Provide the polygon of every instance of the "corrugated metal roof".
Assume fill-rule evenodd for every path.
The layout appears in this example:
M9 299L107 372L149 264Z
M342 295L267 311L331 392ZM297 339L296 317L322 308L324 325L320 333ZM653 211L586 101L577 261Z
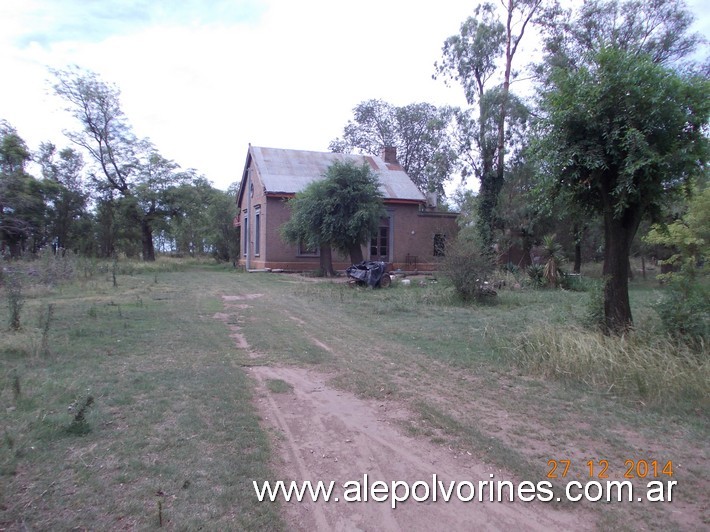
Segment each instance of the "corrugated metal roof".
M294 194L299 192L312 182L322 178L331 164L336 161L350 160L357 164L368 163L380 180L380 190L386 200L426 201L424 196L399 165L387 164L379 157L349 154L281 149L250 146L250 153L258 171L267 194Z

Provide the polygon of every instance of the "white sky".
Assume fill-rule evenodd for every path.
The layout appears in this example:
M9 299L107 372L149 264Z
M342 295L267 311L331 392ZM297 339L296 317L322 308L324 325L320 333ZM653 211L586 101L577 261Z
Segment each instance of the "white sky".
M416 3L409 0L361 0L353 3L336 0L2 0L0 7L0 117L11 123L34 151L42 141L51 141L61 147L70 145L61 130L79 128L50 89L48 67L63 68L73 64L94 71L121 90L122 107L138 136L150 138L162 154L185 168L195 168L222 190L240 178L248 145L326 151L331 140L341 135L356 103L376 97L398 106L421 101L439 105L465 106L462 88L432 80L434 62L440 59L443 40L457 32L462 21L472 14L477 1L443 0ZM697 16L706 15L696 29L710 37L709 17L699 8L708 0L690 0Z

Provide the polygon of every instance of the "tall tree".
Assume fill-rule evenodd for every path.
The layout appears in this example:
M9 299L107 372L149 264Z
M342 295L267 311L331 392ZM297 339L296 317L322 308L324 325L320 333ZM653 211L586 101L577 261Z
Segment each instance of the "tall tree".
M166 220L170 216L175 214L180 208L178 202L179 196L173 193L175 188L190 182L193 176L190 172L178 172L179 167L176 163L161 156L155 149L151 149L139 165L139 172L130 193L123 196L135 196L138 217L141 233L142 255L144 260L155 261L155 252L153 234L155 225Z
M635 55L648 55L654 63L680 65L691 61L692 54L702 40L700 35L690 33L693 17L682 0L585 0L577 10L572 9L562 10L557 6L547 11L543 17L545 30L546 66L551 67L575 68L584 64L586 57L608 47L613 47Z
M26 171L26 166L31 160L31 154L25 142L10 124L3 120L0 123L0 252L7 253L14 257L20 256L29 243L32 252L43 244L43 228L45 204L42 184Z
M611 333L623 332L633 324L628 294L629 252L641 220L648 215L656 215L673 193L683 191L703 169L708 157L708 140L704 133L710 114L710 83L702 77L684 76L653 62L653 55L609 47L589 55L585 64L577 69L552 68L542 102L545 152L550 165L552 188L565 191L575 204L592 208L602 215L604 222L604 310L606 330Z
M444 185L450 178L455 169L457 156L453 143L452 131L456 109L449 107L437 107L427 103L416 103L400 107L395 106L381 100L369 100L359 103L353 110L354 117L344 128L343 137L333 140L329 147L332 152L347 153L378 154L383 147L397 147L397 160L422 193L435 192L441 197L445 196Z
M707 110L695 100L704 82L693 75L694 68L707 80L707 73L692 64L692 54L702 38L689 32L693 19L682 0L586 0L579 9L546 12L545 60L538 68L547 109L557 109L543 122L549 127L556 122L550 120L567 106L568 148L575 144L578 156L563 164L562 153L572 156L571 152L559 149L553 158L558 164L556 171L568 173L584 168L579 175L589 175L585 200L583 188L554 187L560 195L567 198L577 210L591 209L603 214L605 250L605 320L609 331L623 330L632 324L627 288L628 250L641 217L659 218L659 210L674 198L673 192L687 186L703 161L706 141L699 129L707 118ZM688 72L683 76L662 69L654 71L653 64ZM609 176L617 173L618 180L611 179L616 188L609 189ZM613 221L625 220L626 228L614 227ZM554 139L556 132L547 128L548 139ZM604 192L598 188L603 179L607 180ZM604 74L596 83L590 76ZM577 96L589 98L575 103ZM665 191L658 196L658 185ZM602 196L608 204L602 206Z
M120 105L120 91L114 86L104 82L94 73L75 68L61 71L53 71L56 81L54 88L56 93L70 104L68 109L82 126L81 131L66 133L70 140L85 149L98 167L98 171L94 176L95 185L105 198L119 203L119 211L109 209L105 212L121 212L123 220L135 225L139 229L143 260L151 261L155 260L153 237L154 225L170 213L173 207L167 205L169 190L184 181L185 174L177 172L177 165L159 155L149 141L136 139ZM116 221L115 217L108 216L105 221Z
M58 152L55 145L45 141L40 147L37 157L46 186L48 203L47 222L48 239L55 245L62 248L78 249L86 250L88 245L86 230L89 224L89 215L87 211L88 193L84 186L82 175L84 164L83 158L80 153L71 148L65 148Z
M473 137L477 142L479 163L474 166L476 176L480 182L479 221L480 235L485 246L489 248L493 242L493 231L495 224L495 211L506 174L505 158L507 148L506 129L510 107L510 86L513 75L513 61L528 25L540 8L541 0L504 0L505 24L499 21L494 4L486 3L478 6L473 17L469 17L461 26L459 34L450 37L444 42L442 63L435 64L436 74L462 83L469 106L478 105L478 135ZM489 121L495 122L495 141L491 142ZM491 82L498 82L494 94L486 97ZM503 60L503 71L501 77L500 64ZM468 128L473 122L469 117Z

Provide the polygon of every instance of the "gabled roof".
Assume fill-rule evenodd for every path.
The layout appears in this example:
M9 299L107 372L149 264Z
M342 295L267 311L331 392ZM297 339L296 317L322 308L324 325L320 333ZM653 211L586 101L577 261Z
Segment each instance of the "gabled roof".
M424 202L426 198L398 164L385 163L381 157L349 154L269 148L250 146L246 162L239 195L241 196L251 160L255 164L267 195L292 195L301 191L312 182L323 178L329 166L335 162L349 160L359 165L367 163L380 180L380 190L386 201Z

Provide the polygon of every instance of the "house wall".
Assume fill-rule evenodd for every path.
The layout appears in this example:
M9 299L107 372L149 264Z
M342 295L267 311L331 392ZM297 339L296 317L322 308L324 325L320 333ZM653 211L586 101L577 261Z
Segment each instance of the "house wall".
M267 197L256 166L253 162L249 165L247 182L239 205L241 229L240 234L240 263L249 269L256 269L263 268L268 254L268 243L266 230L268 217L268 208ZM260 221L257 239L257 230L256 215L258 211ZM257 251L257 240L259 245Z
M425 211L420 211L419 205L398 205L391 211L394 240L392 263L392 269L401 269L407 271L417 270L422 271L434 271L438 269L443 258L434 255L434 242L436 233L442 235L446 240L451 241L455 238L458 232L457 215L453 213L444 213Z
M248 181L239 206L241 227L240 264L250 269L279 269L300 271L315 270L319 268L319 257L315 255L298 255L298 246L284 243L280 234L280 227L289 219L290 211L286 205L285 197L265 194L256 166L251 162L248 173ZM443 257L436 257L434 251L435 234L443 235L449 241L454 239L458 230L455 213L444 213L421 211L420 205L415 203L384 203L390 220L390 257L391 269L430 271L437 270ZM342 270L350 266L350 258L333 252L333 261L335 269ZM260 218L259 253L256 255L256 213L258 209ZM370 258L369 242L363 248L363 257ZM249 246L249 257L244 252L246 238ZM249 192L253 183L253 195Z

